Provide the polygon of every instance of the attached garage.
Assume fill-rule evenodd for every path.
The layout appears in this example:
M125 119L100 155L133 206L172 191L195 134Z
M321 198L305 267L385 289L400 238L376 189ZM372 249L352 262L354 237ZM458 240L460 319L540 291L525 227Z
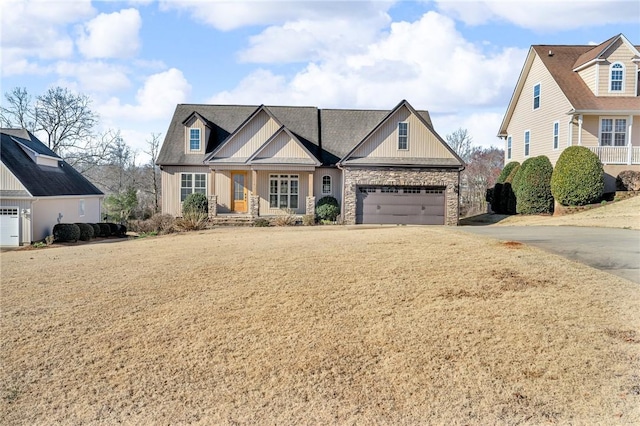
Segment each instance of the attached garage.
M358 186L356 193L356 224L404 224L427 225L445 225L445 187L413 186Z
M0 207L0 246L6 247L15 246L19 246L20 240L19 236L20 220L18 209L18 207Z

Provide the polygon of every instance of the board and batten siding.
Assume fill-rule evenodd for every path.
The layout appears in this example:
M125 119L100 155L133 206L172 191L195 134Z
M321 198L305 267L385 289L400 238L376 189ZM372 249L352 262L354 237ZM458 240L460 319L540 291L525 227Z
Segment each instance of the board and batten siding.
M31 215L22 213L31 209L31 200L22 199L0 198L0 207L17 207L20 216L19 233L19 244L23 245L26 244L30 244L32 240L31 235Z
M598 70L598 96L637 96L637 78L638 68L636 64L630 60L635 56L626 44L619 38L612 47L608 49L606 57L606 62L599 63ZM619 92L609 92L610 72L610 65L616 62L620 62L624 67L624 72L623 91Z
M6 166L2 163L0 163L0 182L2 182L2 190L25 191L27 190L22 184Z
M164 166L161 173L162 193L162 213L177 216L181 216L180 188L181 188L181 173L203 173L207 174L207 196L210 195L210 170L205 166Z
M257 194L260 198L259 212L260 216L281 215L289 213L281 208L271 208L269 204L269 187L270 175L298 175L298 185L299 189L298 200L298 208L293 210L293 214L305 214L306 205L305 204L306 198L309 193L308 188L309 176L310 172L306 171L301 172L293 171L257 171Z
M285 132L281 131L275 138L256 155L255 159L270 158L307 158L309 157L305 150Z
M325 167L319 168L314 172L314 194L317 203L323 196L329 195L335 198L341 206L342 204L342 193L343 183L342 179L343 175L341 169ZM332 190L330 194L322 194L322 180L324 176L330 176L331 178Z
M257 151L280 127L277 122L264 111L261 111L254 117L236 134L214 155L218 158L224 158L235 157L245 159L249 157Z
M571 105L537 55L535 55L530 71L527 76L515 107L507 129L507 134L512 137L512 155L510 159L505 158L505 162L516 161L522 163L526 158L543 155L547 156L554 165L562 150L568 145L570 117L565 113L571 109ZM540 108L533 110L533 87L540 82L541 87L540 92ZM553 125L554 121L559 121L559 149L553 149ZM524 152L524 130L530 130L530 145L529 156L525 157ZM505 157L507 152L506 139L505 141Z
M438 139L406 106L399 109L359 147L355 150L351 157L384 158L455 158L451 153ZM408 130L408 150L398 150L398 125L401 121L409 123Z
M193 116L189 122L187 122L184 128L184 148L186 154L203 154L206 149L206 141L208 141L210 136L210 129L205 125L203 121L196 116ZM200 150L194 151L190 150L190 129L200 129Z

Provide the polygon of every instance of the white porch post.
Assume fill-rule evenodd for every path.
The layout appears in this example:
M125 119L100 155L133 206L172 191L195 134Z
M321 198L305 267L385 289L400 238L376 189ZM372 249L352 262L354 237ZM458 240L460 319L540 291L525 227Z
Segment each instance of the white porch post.
M627 144L628 146L627 160L627 164L630 165L632 164L632 154L633 150L632 143L632 131L633 119L633 115L629 115L628 118Z
M573 123L574 117L575 116L571 115L568 124L568 137L567 146L572 146L573 144L572 137L573 139Z
M583 116L581 113L578 117L578 145L581 146L582 144L582 130L583 120Z

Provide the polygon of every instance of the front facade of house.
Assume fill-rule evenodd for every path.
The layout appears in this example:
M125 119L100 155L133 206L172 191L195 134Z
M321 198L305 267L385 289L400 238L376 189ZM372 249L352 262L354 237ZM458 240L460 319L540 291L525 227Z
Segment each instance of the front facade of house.
M39 241L51 234L56 223L96 223L101 221L101 208L104 194L28 131L21 129L0 129L1 146L0 155L2 160L0 166L0 246L17 246Z
M341 206L344 223L457 224L459 172L464 166L462 161L434 131L427 112L414 110L408 102L403 101L391 111L319 109L314 107L178 105L157 161L162 170L162 213L181 216L181 204L190 193L199 192L207 195L209 202L209 215L244 214L253 217L267 217L285 214L314 214L316 201L325 196L334 196Z
M554 165L564 148L575 145L585 146L597 154L605 168L605 192L615 191L615 178L623 170L640 170L640 132L637 128L640 121L640 88L638 66L640 59L638 48L629 42L624 35L620 34L596 46L571 46L537 45L531 47L501 126L498 136L504 140L505 152L505 162L516 161L521 162L530 157L546 155Z

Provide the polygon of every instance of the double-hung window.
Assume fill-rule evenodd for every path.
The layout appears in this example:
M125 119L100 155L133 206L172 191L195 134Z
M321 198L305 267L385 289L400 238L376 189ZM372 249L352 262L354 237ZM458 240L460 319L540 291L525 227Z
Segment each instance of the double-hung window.
M399 123L398 124L398 149L401 150L407 150L408 148L408 131L409 123L405 122L401 122Z
M559 148L559 122L557 121L553 123L553 148L554 150Z
M620 63L615 63L610 66L610 86L609 88L611 92L619 92L623 91L624 71L624 66Z
M191 128L193 129L189 129L189 149L192 151L199 151L201 146L200 129L196 128Z
M269 198L270 208L293 209L298 209L299 182L299 175L270 175L270 183Z
M324 195L331 194L332 192L332 187L331 176L327 175L326 175L322 177L322 194Z
M528 130L524 132L524 154L525 156L529 156L530 152L530 131Z
M206 173L181 173L181 186L180 201L183 202L189 194L194 193L201 193L206 195Z
M626 137L627 125L626 119L622 118L601 118L600 142L600 146L626 146Z
M507 139L507 159L511 159L512 157L512 136L508 136Z
M533 108L534 110L539 108L540 106L540 102L541 84L539 83L533 86Z

